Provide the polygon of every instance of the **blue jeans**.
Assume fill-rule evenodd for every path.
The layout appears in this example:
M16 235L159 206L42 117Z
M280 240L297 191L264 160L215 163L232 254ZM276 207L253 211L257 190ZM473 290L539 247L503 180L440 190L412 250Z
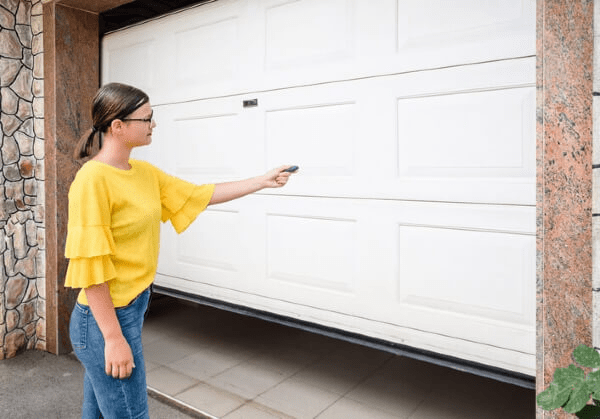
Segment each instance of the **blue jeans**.
M73 349L76 355L85 368L82 419L115 419L119 418L136 419L149 419L145 368L142 347L142 327L144 319L144 314L148 305L150 294L150 289L146 289L127 306L115 309L124 336L129 344L133 353L135 366L131 376L125 379L116 379L105 374L104 338L88 306L77 303L72 313L70 324L70 337Z

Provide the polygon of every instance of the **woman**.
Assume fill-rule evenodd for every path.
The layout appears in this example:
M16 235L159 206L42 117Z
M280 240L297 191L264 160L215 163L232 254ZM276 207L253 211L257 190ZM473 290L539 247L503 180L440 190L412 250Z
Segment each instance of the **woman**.
M146 381L141 339L143 316L148 304L151 284L156 271L159 245L159 222L169 220L179 234L208 206L232 200L265 188L275 188L285 185L290 175L283 166L251 179L213 185L195 185L171 176L146 162L130 159L131 149L151 143L152 129L156 126L148 96L137 88L112 82L101 88L95 96L92 109L93 127L82 139L75 154L75 158L87 158L99 147L98 153L81 167L69 191L69 219L65 254L70 261L64 286L81 289L71 317L70 336L75 353L85 367L83 418L148 418Z

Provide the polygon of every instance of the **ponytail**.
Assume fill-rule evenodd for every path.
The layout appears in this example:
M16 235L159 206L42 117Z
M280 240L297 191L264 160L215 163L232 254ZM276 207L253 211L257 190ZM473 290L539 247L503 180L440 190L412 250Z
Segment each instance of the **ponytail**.
M76 160L84 159L91 156L93 154L94 146L95 141L94 140L95 135L98 134L98 149L101 148L102 143L101 139L100 134L96 127L89 130L81 137L75 150L73 155Z

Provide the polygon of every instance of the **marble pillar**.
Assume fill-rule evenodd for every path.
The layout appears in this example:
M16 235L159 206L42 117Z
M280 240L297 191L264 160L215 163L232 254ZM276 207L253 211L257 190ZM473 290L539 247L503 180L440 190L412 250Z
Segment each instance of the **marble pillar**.
M554 0L538 0L537 15L537 258L537 346L537 392L541 391L551 381L555 368L570 365L572 351L579 344L592 345L592 142L593 0L562 1ZM538 409L537 418L571 417L561 411L545 412Z
M46 233L47 289L47 350L54 353L62 353L71 351L68 335L68 323L77 293L64 287L64 280L68 264L63 254L66 236L68 203L67 198L69 187L80 164L71 156L81 134L91 126L91 105L92 99L99 86L99 30L97 14L48 1L43 7L45 31L44 42L45 57L44 68L46 80L45 87L46 106L45 110L46 156L46 211L47 229Z

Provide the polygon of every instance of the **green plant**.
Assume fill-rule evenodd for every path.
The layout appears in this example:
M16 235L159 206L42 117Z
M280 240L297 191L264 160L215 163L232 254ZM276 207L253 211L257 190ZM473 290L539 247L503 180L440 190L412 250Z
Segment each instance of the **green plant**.
M561 408L568 413L576 414L579 419L600 419L600 354L596 350L585 345L579 345L573 352L573 358L576 363L585 368L591 369L587 376L584 370L573 363L566 368L557 368L554 373L553 380L547 388L537 396L537 403L543 410L553 410Z

